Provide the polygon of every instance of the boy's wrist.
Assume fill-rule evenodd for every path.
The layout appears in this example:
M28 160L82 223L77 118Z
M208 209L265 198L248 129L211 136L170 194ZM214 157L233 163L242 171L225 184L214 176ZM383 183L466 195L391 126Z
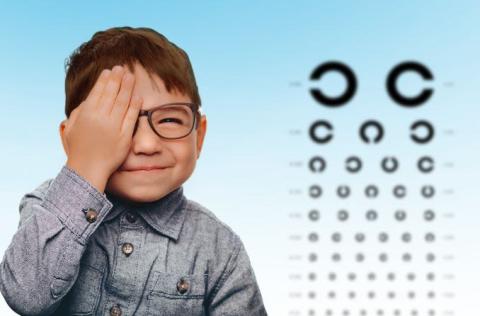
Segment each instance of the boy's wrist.
M95 167L87 166L77 163L73 161L67 160L66 165L69 168L75 171L79 175L83 177L86 180L101 193L103 194L109 177L105 175L103 170L99 167Z

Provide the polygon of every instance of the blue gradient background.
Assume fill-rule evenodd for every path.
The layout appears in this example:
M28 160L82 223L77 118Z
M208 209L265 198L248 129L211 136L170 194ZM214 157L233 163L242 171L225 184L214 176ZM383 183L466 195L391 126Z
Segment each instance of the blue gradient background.
M438 253L454 255L455 261L435 262L437 270L455 273L454 282L439 282L439 292L448 291L456 293L453 299L437 298L438 311L449 310L460 316L478 316L480 291L479 252L480 233L478 228L480 131L478 120L480 35L478 1L433 1L254 1L194 2L138 1L134 3L111 1L56 2L50 1L3 2L0 14L0 70L0 104L1 158L0 197L3 202L0 232L0 249L4 254L18 225L18 205L21 197L46 179L55 177L66 160L57 129L64 118L64 61L73 50L99 30L114 26L149 26L164 34L189 54L196 76L208 125L205 143L194 174L184 185L186 196L208 207L239 234L247 247L269 315L306 315L306 307L316 307L320 316L331 302L324 298L324 278L313 285L288 279L292 272L308 271L307 261L293 262L288 258L295 254L305 255L313 247L304 241L291 242L289 235L299 234L303 241L311 230L318 230L322 241L337 227L332 215L340 202L326 198L321 204L326 219L317 226L307 222L303 215L313 204L306 194L308 185L316 181L332 192L338 184L347 183L358 190L373 181L387 187L402 180L414 189L427 182L434 183L440 191L452 189L454 195L439 194L432 203L439 213L454 213L455 217L435 222L436 235L454 235L454 241L436 243ZM399 107L390 100L384 88L387 72L399 62L411 59L421 61L434 72L434 95L426 105L412 110ZM307 92L314 84L307 79L314 67L327 60L340 60L352 67L359 82L357 93L349 105L334 110L319 106ZM369 177L347 175L340 167L344 158L355 153L371 163L388 154L400 156L407 167L391 178L368 171ZM386 140L375 147L361 145L355 131L366 118L375 118L386 126ZM438 129L435 140L426 147L414 146L407 137L409 124L420 118L430 119ZM315 145L308 138L308 127L315 119L327 118L335 124L335 142L328 146ZM322 154L330 163L328 171L321 179L309 173L306 163L313 154ZM436 157L436 172L427 178L413 168L415 159L425 153ZM404 75L398 84L403 92L415 94L424 83L416 76ZM332 74L322 80L322 86L333 95L342 91L344 84L342 77ZM317 288L322 297L315 301L291 298L290 291L311 289ZM401 228L385 221L384 230L410 230L415 237L425 231L413 219L410 226ZM394 304L377 300L369 306L404 307L412 303L399 300ZM421 208L424 201L411 197L405 206ZM2 298L0 305L0 315L13 314ZM358 216L346 230L357 231L361 224ZM378 207L393 208L387 198L376 201ZM291 161L303 161L303 168L289 167ZM362 200L351 199L345 206L361 205ZM321 244L327 257L333 245ZM345 243L342 251L347 252L354 243ZM289 195L292 189L302 191L299 196ZM334 304L350 304L340 297ZM331 266L320 267L316 271L329 271ZM301 213L300 218L292 219L291 213ZM291 135L291 129L301 131L298 135ZM454 168L441 167L451 161ZM380 244L371 242L372 250ZM424 269L425 262L414 269Z

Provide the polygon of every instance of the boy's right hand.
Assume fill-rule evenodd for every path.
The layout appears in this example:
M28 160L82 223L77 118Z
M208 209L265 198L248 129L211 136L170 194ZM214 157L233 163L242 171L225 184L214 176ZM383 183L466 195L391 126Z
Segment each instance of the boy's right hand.
M102 71L87 98L76 108L72 112L65 124L64 137L66 144L64 144L68 159L66 165L87 180L102 193L110 176L125 160L130 149L134 127L142 104L141 98L132 95L135 77L128 69L117 65L110 70L106 69Z

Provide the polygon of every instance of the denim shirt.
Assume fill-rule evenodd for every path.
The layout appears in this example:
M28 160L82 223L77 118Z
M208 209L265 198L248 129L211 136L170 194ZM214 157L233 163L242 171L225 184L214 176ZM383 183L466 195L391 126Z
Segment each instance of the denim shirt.
M157 201L146 203L136 203L119 198L107 192L103 194L73 170L64 165L56 177L43 182L31 192L24 195L19 203L20 223L0 263L0 290L9 306L20 315L93 315L116 316L142 315L267 315L253 269L243 243L237 234L205 207L185 197L182 185Z

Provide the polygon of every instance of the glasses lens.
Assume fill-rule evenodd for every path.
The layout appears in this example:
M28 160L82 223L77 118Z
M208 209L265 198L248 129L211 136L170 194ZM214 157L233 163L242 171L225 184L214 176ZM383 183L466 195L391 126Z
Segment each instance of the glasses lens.
M167 105L169 106L164 106L152 112L152 123L157 133L166 138L178 138L186 136L191 130L193 126L194 121L194 117L192 111L190 107L186 105Z

